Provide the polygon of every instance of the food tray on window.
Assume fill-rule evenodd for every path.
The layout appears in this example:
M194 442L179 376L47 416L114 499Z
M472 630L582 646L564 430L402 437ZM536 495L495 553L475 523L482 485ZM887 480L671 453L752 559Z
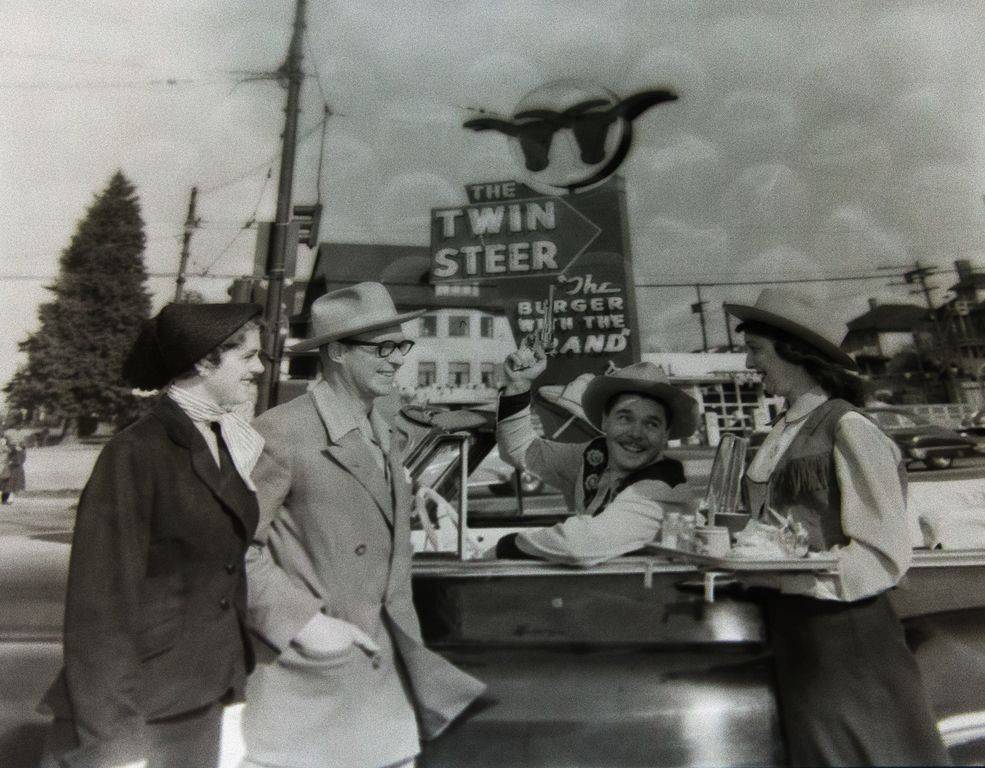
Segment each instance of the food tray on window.
M695 565L707 570L716 570L738 572L791 572L796 573L825 572L838 569L838 555L823 553L814 554L803 558L765 558L759 559L732 557L714 557L709 555L666 547L655 543L647 544L645 549L648 553Z

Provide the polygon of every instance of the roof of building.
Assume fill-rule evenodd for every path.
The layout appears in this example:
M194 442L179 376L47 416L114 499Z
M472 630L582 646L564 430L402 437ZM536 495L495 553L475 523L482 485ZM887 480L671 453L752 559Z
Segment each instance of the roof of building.
M914 327L929 321L929 314L926 308L911 304L882 304L847 322L849 331L905 332L914 330Z
M641 355L642 360L661 366L671 379L700 379L726 377L730 374L748 372L745 353L711 352L681 353L675 352L648 352Z
M497 286L479 283L478 295L459 294L439 295L430 281L431 252L427 246L360 243L342 243L326 242L319 245L302 313L306 317L314 299L328 291L364 281L382 282L387 286L399 310L454 308L469 308L501 313L504 311L504 301Z
M961 277L958 282L951 286L949 290L954 292L973 289L985 288L985 272L972 272Z

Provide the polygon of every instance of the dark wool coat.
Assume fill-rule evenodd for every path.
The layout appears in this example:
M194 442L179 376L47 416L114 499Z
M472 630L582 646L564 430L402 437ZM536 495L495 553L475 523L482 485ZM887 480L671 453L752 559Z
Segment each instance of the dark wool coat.
M65 667L45 698L57 717L73 720L80 746L66 758L71 765L85 766L134 760L142 755L144 723L191 711L243 690L247 672L253 667L253 653L245 628L246 587L243 557L257 526L258 508L255 495L247 489L226 455L221 471L194 422L169 398L163 397L151 413L115 436L103 449L79 502L71 554L64 631Z

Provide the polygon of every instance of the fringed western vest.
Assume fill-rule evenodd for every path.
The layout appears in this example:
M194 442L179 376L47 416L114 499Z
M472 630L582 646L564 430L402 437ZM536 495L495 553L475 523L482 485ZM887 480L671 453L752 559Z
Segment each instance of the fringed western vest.
M844 545L849 541L841 525L840 490L836 473L833 450L835 433L839 419L848 412L857 412L856 408L844 400L833 399L824 403L807 416L806 421L776 465L769 480L768 505L784 516L792 515L794 520L804 525L809 535L810 551L825 551L836 545ZM906 481L900 466L901 480Z

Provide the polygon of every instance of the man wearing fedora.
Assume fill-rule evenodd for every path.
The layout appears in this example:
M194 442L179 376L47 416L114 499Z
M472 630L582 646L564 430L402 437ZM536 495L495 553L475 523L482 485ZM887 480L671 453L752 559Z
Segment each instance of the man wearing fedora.
M394 393L395 374L413 345L401 332L401 324L422 314L424 310L399 313L383 284L368 282L330 292L311 304L312 337L296 345L292 351L318 350L322 378L308 393L263 413L254 423L267 442L254 476L260 495L262 526L247 558L250 583L250 609L255 629L277 656L261 663L250 682L242 721L247 754L244 766L335 768L374 768L412 764L419 751L419 738L435 738L485 687L424 646L411 594L411 490L391 428L374 408L374 400Z
M547 367L543 350L537 342L523 352L528 364L521 367L524 358L516 352L508 356L504 368L509 381L500 397L497 418L497 438L503 459L519 469L527 469L561 491L569 508L577 513L556 526L506 536L498 542L495 552L498 558L539 558L580 566L589 566L633 551L656 539L665 512L689 510L691 506L681 462L663 455L668 439L688 437L696 428L697 404L691 397L668 383L664 370L650 363L638 363L590 380L584 388L580 401L586 418L603 436L582 443L561 443L538 437L530 422L530 385Z
M255 376L261 371L259 305L228 304L170 304L144 325L124 366L124 378L137 389L165 391L151 412L114 436L102 450L78 504L70 559L64 627L64 667L44 699L55 715L44 766L175 768L217 768L223 704L240 697L255 658L247 632L244 554L255 532L259 511L250 474L262 448L262 438L236 411L256 398Z

